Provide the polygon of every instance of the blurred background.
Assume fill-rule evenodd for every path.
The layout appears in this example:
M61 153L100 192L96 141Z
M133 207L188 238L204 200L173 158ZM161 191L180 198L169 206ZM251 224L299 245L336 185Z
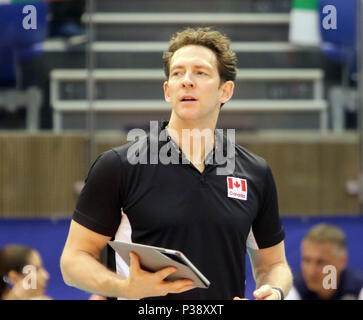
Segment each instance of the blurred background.
M360 0L309 0L303 1L281 0L109 0L23 1L0 0L0 247L9 243L26 243L38 250L50 275L47 294L55 299L88 299L91 294L65 286L60 274L59 261L80 187L93 160L103 151L126 142L127 132L133 128L149 129L149 120L169 119L171 107L163 101L162 53L167 49L169 39L173 33L186 27L211 26L228 35L238 58L238 71L234 98L223 107L218 124L218 128L235 128L237 142L267 160L272 169L278 189L280 210L286 234L285 244L288 261L293 271L300 269L300 242L307 229L318 222L329 222L341 227L348 237L349 267L363 271L363 200L360 179L362 175L360 119L362 104L359 76L361 39L357 24ZM251 298L254 283L248 262L246 296Z

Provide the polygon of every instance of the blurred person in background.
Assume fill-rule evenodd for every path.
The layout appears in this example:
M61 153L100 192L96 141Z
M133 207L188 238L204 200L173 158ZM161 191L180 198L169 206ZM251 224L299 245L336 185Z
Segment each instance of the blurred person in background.
M49 274L44 268L40 255L36 250L24 245L10 244L3 247L0 251L0 300L50 300L51 298L45 295L46 286L49 278Z
M311 228L302 240L301 249L301 273L294 276L294 285L286 299L291 300L363 300L363 275L356 271L351 270L347 268L348 259L346 237L342 230L332 225L321 223Z

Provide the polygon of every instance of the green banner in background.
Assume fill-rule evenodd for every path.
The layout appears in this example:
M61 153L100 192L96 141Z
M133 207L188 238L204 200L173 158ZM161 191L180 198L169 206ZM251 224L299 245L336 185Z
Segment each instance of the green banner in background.
M293 3L293 8L296 9L314 10L317 10L318 8L318 0L294 0Z
M296 45L307 46L311 46L316 47L320 45L321 40L319 23L318 0L294 0L292 9L290 13L289 41Z

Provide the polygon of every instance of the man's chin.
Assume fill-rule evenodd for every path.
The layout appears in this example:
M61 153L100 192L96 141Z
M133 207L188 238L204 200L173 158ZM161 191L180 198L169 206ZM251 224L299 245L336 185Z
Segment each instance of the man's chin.
M200 114L197 110L190 108L184 108L181 110L176 111L176 112L181 120L188 121L192 121L199 120L200 118Z
M308 281L307 280L306 285L310 291L320 291L322 288L322 282L320 281Z

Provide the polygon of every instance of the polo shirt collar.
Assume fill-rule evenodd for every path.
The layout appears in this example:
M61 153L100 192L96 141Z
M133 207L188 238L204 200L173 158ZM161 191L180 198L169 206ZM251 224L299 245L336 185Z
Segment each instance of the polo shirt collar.
M208 154L205 159L206 165L211 165L216 166L225 165L226 159L231 159L235 157L235 146L233 142L227 137L223 133L223 129L215 129L215 145L213 149ZM153 137L159 139L159 151L164 144L170 143L170 147L176 152L171 152L173 158L173 155L178 157L178 160L186 159L182 151L179 147L173 140L168 133L166 128L169 122L169 121L164 120L159 124L158 137Z

